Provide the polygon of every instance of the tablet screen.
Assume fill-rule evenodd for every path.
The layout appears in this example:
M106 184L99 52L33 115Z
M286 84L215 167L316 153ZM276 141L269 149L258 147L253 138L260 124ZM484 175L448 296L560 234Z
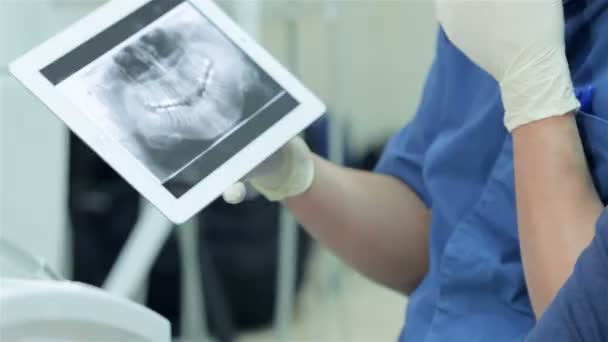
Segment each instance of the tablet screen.
M299 105L296 99L289 94L197 9L186 0L153 0L123 19L41 70L42 74L107 136L117 141L140 162L177 198L181 196L246 146L253 140Z

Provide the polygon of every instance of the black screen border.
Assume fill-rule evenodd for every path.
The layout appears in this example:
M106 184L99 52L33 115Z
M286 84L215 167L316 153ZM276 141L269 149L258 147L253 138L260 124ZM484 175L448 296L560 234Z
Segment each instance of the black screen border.
M140 7L132 13L122 19L79 46L40 70L41 74L55 86L76 73L147 26L157 20L162 16L187 0L153 0Z

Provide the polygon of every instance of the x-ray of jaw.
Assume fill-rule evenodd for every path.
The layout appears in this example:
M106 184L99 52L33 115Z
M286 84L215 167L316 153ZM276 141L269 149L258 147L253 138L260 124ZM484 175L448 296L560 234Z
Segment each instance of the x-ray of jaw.
M95 88L96 96L112 108L114 127L122 131L117 134L121 143L161 180L165 181L212 145L216 141L258 109L246 108L247 94L265 94L271 99L274 86L261 81L259 70L243 53L206 20L189 20L183 19L151 30L115 54L105 63L102 80Z
M240 119L245 87L252 83L255 71L247 67L239 52L210 34L205 35L198 30L190 30L186 37L180 32L157 29L142 37L136 44L126 48L114 58L119 74L117 81L127 86L122 99L138 131L153 147L166 148L184 139L214 139L229 129Z

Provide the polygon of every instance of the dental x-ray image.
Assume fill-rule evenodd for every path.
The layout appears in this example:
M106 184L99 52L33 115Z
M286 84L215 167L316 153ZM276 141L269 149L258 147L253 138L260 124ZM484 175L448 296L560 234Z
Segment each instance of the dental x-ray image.
M177 180L195 182L210 173L199 160L208 152L219 147L227 137L238 132L249 120L270 109L288 94L206 18L187 2L183 2L61 82L57 86L72 102L110 137L117 140L164 184ZM280 110L292 109L282 105Z

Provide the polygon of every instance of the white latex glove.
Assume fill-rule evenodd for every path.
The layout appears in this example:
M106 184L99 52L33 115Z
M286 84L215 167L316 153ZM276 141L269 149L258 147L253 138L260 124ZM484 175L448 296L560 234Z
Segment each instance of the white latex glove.
M306 144L300 137L296 137L256 168L246 179L253 187L268 199L272 201L279 201L302 193L308 190L312 184L314 176L314 166L312 154ZM246 192L246 188L243 183L236 183L223 193L224 200L229 203L236 204L241 202L245 198Z
M565 114L577 109L581 105L575 97L565 52L563 0L434 0L437 18L451 42L473 61L490 74L499 82L505 111L505 125L509 131L528 123L553 116Z

